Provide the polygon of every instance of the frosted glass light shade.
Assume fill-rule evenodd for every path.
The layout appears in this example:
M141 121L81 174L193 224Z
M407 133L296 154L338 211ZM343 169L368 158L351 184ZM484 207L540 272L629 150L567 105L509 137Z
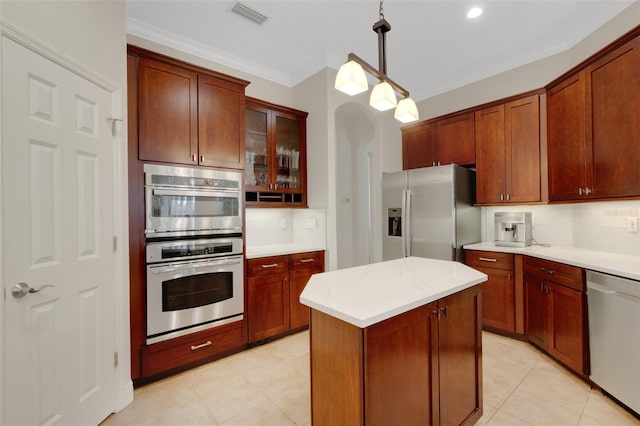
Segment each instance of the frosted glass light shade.
M419 120L419 117L417 107L414 101L410 98L403 98L398 104L395 111L394 116L397 120L403 123L407 123Z
M383 81L376 85L373 89L370 98L370 106L380 111L384 111L393 108L397 105L397 100L394 91L392 87L389 83Z
M338 72L335 82L334 87L339 90L351 96L361 93L368 90L368 84L366 76L362 66L355 61L351 60L341 66Z

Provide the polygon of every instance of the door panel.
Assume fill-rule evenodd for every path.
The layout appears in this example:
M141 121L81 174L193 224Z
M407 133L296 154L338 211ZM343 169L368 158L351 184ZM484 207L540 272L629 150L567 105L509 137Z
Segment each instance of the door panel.
M3 105L12 105L2 110L2 178L4 247L11 249L3 251L3 280L7 296L5 314L5 375L6 385L4 421L8 424L97 424L111 412L114 406L114 257L112 248L113 210L112 138L107 118L111 116L112 98L110 93L13 42L2 38ZM36 290L49 286L20 298L11 297L11 289L22 281Z

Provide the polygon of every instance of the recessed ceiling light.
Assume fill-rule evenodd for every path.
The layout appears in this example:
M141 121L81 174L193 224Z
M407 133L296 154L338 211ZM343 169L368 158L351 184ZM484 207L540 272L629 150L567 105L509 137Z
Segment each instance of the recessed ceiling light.
M478 17L483 13L483 9L478 7L473 7L475 8L470 9L466 16L467 16L468 19L474 19Z

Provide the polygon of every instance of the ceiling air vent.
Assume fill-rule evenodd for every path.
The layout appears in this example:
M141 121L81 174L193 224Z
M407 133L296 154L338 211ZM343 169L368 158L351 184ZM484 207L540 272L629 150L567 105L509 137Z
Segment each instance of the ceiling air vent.
M261 13L257 11L252 9L245 5L239 2L237 2L232 9L233 12L250 20L261 25L269 18Z

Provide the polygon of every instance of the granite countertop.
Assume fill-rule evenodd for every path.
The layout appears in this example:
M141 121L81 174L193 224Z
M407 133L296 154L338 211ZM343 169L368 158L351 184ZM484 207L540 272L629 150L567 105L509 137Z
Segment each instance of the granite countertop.
M313 275L300 296L300 303L359 327L364 328L486 281L488 277L482 273L457 262L414 257L393 260L327 272Z
M619 276L640 281L640 257L593 250L570 247L554 246L547 247L538 245L534 245L522 248L514 247L497 246L492 242L483 242L464 246L464 250L475 250L522 254L567 264L587 269Z
M278 244L255 246L247 246L245 249L245 258L250 259L263 257L283 255L325 250L325 247L312 246L294 243L287 243L285 244Z

